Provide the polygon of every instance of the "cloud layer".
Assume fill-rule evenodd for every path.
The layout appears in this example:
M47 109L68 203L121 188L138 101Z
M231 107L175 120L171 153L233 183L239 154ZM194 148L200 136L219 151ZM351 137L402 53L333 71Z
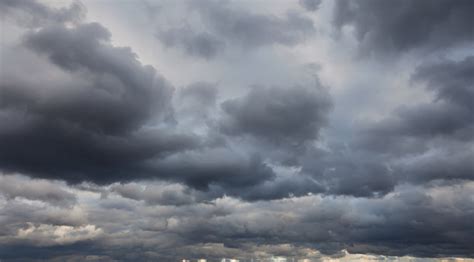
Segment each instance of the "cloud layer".
M5 1L0 3L4 36L1 47L0 100L0 261L169 261L204 258L214 262L229 256L244 261L281 257L312 261L395 260L434 260L445 257L474 258L472 217L474 185L474 65L472 19L473 4L469 1L395 1L383 4L377 1L275 1L201 1L147 1L113 5L88 0L68 3L49 3L42 1Z

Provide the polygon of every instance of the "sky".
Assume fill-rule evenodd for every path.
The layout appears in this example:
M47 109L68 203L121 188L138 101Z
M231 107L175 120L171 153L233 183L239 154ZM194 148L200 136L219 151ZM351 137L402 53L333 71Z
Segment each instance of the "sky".
M0 261L172 261L204 259L211 262L231 258L247 261L323 261L474 261L474 30L474 1L468 0L292 0L160 0L1 0L0 99Z

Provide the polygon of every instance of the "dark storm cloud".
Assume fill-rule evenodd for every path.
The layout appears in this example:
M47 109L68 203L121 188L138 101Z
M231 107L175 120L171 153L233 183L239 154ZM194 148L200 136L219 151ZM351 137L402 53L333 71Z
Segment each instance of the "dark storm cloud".
M474 180L474 167L472 159L474 159L473 143L474 125L474 108L472 102L474 98L474 77L474 57L468 57L460 61L445 61L420 65L412 76L413 82L422 84L428 90L434 93L435 97L433 101L408 107L399 108L394 114L362 129L359 133L358 139L353 142L353 147L369 151L368 157L372 157L371 154L378 154L390 168L394 179L400 183L407 181L414 183L425 183L435 180L447 181L454 180Z
M474 39L474 28L472 24L472 12L474 12L474 3L469 0L452 1L448 0L427 0L413 1L407 0L383 2L375 0L347 1L342 0L335 2L334 23L339 28L345 25L353 25L355 29L355 36L359 41L362 52L375 52L379 54L395 51L408 51L414 49L440 49L463 43L468 43Z
M190 187L205 190L210 185L218 185L224 188L239 187L257 184L274 176L272 171L257 154L243 154L227 148L199 148L202 139L190 132L184 134L176 131L171 100L174 88L152 67L142 65L130 48L113 46L110 42L110 32L98 23L83 23L71 27L57 23L46 25L35 31L29 31L23 38L25 50L17 46L17 56L5 56L5 63L16 61L2 78L0 104L0 169L9 172L19 172L38 177L60 179L74 183L85 181L97 183L107 183L148 178L156 178L185 183ZM178 99L187 105L179 108L180 116L185 115L184 109L195 111L204 110L203 103L213 107L218 92L213 84L199 82L184 88L178 95ZM23 72L23 67L41 77L44 81L35 81Z
M195 150L173 155L155 162L153 166L156 170L160 172L160 177L178 182L181 181L194 188L202 190L207 190L210 185L216 185L231 189L234 188L244 188L252 185L256 185L274 177L274 172L268 165L264 163L260 155L248 153L243 154L226 148L213 148L207 149L203 149Z
M129 48L117 48L105 43L110 41L110 34L105 28L98 24L84 24L72 29L61 26L52 26L26 36L26 45L33 50L47 57L55 64L67 71L81 74L91 80L90 86L79 87L77 91L70 87L71 93L64 90L55 97L55 101L45 101L44 105L38 103L38 109L32 108L33 111L38 111L49 116L74 122L81 127L95 129L106 134L119 134L138 128L151 118L158 116L165 110L171 96L172 88L165 79L159 76L152 66L143 66L137 61L136 56ZM7 97L7 103L16 99ZM31 98L23 98L23 100L35 100Z
M328 150L312 151L299 160L302 165L302 172L312 177L323 188L323 192L328 194L362 196L378 196L390 193L398 184L409 183L421 184L439 180L443 181L472 180L474 172L472 161L474 157L473 146L474 123L472 101L474 101L473 89L474 61L471 56L459 61L446 60L434 63L425 63L416 69L412 77L412 83L420 84L436 95L432 101L399 108L392 114L375 123L364 123L349 144L342 146L331 145Z
M306 142L317 138L320 130L327 122L327 115L331 107L331 102L327 93L321 88L317 86L311 87L295 86L289 88L256 86L245 96L223 102L222 107L226 114L226 118L222 120L221 127L224 133L231 135L250 135L277 144L286 144L292 146L298 146Z
M408 107L399 108L394 115L380 121L376 125L366 128L363 135L372 145L373 149L380 149L385 148L388 152L396 147L408 149L412 146L423 144L424 140L440 137L447 139L458 139L468 141L472 140L472 135L474 119L474 107L472 101L474 101L474 57L468 57L460 61L446 61L421 65L412 76L413 81L424 85L427 90L432 91L435 95L435 99L431 102ZM417 137L417 141L412 140Z
M285 177L277 177L257 185L252 185L245 188L228 188L224 189L220 188L211 188L211 191L209 195L219 196L226 195L235 197L247 201L256 201L271 200L294 197L304 196L310 194L325 192L325 188L316 181L310 177L299 174L294 174L296 175Z
M88 180L101 183L124 179L133 173L138 176L148 173L141 163L148 159L194 146L197 142L193 136L176 134L166 130L156 131L152 128L143 127L164 120L170 112L169 102L173 88L151 66L142 66L131 49L115 47L109 44L110 33L100 24L80 24L71 28L60 25L52 25L26 35L25 45L42 57L48 58L57 68L48 65L34 64L26 66L37 74L64 75L64 77L51 77L43 82L34 82L11 66L14 73L2 76L0 104L2 123L0 127L0 162L3 170L23 172L40 176L58 178L73 182ZM33 56L31 61L38 61Z
M181 49L189 55L209 59L214 57L214 56L225 48L225 43L215 36L207 32L203 32L197 33L187 27L181 28L172 28L162 32L157 33L157 38L167 47L176 47Z
M213 205L201 204L197 206L184 206L179 210L160 210L163 216L175 218L168 225L166 232L174 232L181 236L180 243L194 244L201 243L223 243L228 247L242 248L241 257L245 254L245 245L263 243L273 245L284 243L290 243L313 248L332 254L344 248L364 253L370 252L387 255L415 255L419 256L462 255L468 256L472 255L470 215L472 201L469 196L472 191L472 186L460 186L457 193L452 192L456 186L427 189L423 190L416 187L401 187L395 193L379 199L309 196L276 201L264 201L252 203L239 202L228 198L218 200ZM211 255L204 249L197 249L195 255ZM466 212L452 212L459 209ZM184 252L178 254L185 256Z
M460 61L450 61L448 60L431 64L426 64L426 63L418 68L412 78L416 81L424 82L429 90L435 91L438 100L443 100L449 103L455 104L461 107L467 108L469 110L474 111L474 56L469 56Z
M397 172L406 180L415 183L426 183L426 181L439 180L474 180L474 146L471 144L466 146L462 145L447 149L445 148L433 151L423 155L414 157L407 161L402 162L396 166Z

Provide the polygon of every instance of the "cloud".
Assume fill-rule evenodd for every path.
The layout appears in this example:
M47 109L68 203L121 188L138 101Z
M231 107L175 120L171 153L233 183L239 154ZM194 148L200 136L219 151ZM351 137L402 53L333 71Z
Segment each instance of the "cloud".
M225 48L225 42L224 42L212 34L205 32L196 33L186 26L182 28L171 28L165 31L157 33L157 38L167 47L176 47L182 49L187 54L192 56L201 57L206 59L210 59L214 57Z
M206 26L218 35L231 42L240 45L245 48L257 47L265 45L277 44L288 45L294 45L302 41L308 36L315 32L313 22L308 18L296 13L289 12L283 17L249 12L242 9L236 8L226 3L215 1L207 1L196 6Z
M244 135L249 135L278 144L285 144L293 146L298 146L308 141L314 140L318 137L320 129L327 124L327 115L331 107L331 102L329 97L325 90L317 86L313 87L294 86L289 88L256 86L246 95L239 98L228 100L222 103L222 108L228 117L221 121L221 128L224 133L235 136Z
M472 117L474 110L470 101L474 99L472 75L474 68L473 57L468 57L458 62L447 61L431 64L424 64L417 68L412 77L412 82L422 84L429 91L434 92L435 98L427 103L421 103L408 107L399 107L392 116L383 119L376 124L365 128L362 135L367 146L377 150L392 150L396 147L407 143L422 149L425 142L437 138L452 140L470 141L472 139L473 121Z
M7 38L1 46L0 113L0 260L5 261L173 261L203 258L217 262L223 257L266 260L279 256L297 260L325 261L380 260L430 261L447 257L474 257L473 246L474 103L474 59L468 48L472 33L467 2L430 1L383 3L366 0L325 5L318 1L281 2L244 4L237 1L170 2L107 6L96 2L50 3L8 0L0 3ZM351 58L362 51L388 57L403 55L400 59ZM335 39L330 34L335 25L343 37ZM164 48L156 48L156 37ZM85 7L92 11L85 17Z
M473 110L474 89L473 85L474 81L474 56L468 56L460 61L449 61L449 60L431 64L424 64L417 69L413 76L413 80L425 83L428 89L435 92L438 100L442 100L468 109Z
M264 163L260 155L256 154L243 153L230 149L219 147L206 149L206 148L173 155L166 158L161 159L153 164L156 170L160 172L160 177L174 181L182 182L194 188L202 190L207 190L209 186L214 184L227 188L243 188L251 185L255 185L274 177L274 173L271 167Z
M474 156L474 150L471 143L463 146L459 146L452 148L439 148L430 150L425 153L397 163L396 168L400 169L400 173L406 180L418 183L435 180L442 180L446 181L453 180L474 180L474 164L472 160Z
M472 180L473 166L470 160L474 157L473 146L473 108L470 102L474 98L471 72L474 68L472 56L459 61L445 61L423 64L417 68L412 76L412 83L420 84L435 95L432 101L399 108L391 115L373 123L367 123L359 132L358 139L353 141L352 147L365 152L366 158L376 159L372 154L378 154L381 162L389 169L394 183L403 183L408 181L412 183L427 183L435 180L446 182L460 180Z
M302 7L309 11L311 11L313 12L319 9L320 3L321 5L322 0L300 0L299 3Z
M0 195L4 195L7 199L22 198L33 200L38 200L60 206L70 206L76 204L76 199L75 195L55 185L44 180L29 180L16 176L0 176Z
M151 66L142 66L138 61L135 54L128 48L113 47L106 42L110 42L110 33L99 24L94 23L90 24L83 24L71 29L61 26L52 26L26 36L26 45L39 54L47 56L52 62L63 70L75 73L84 73L83 77L89 77L92 83L87 86L77 88L74 101L61 97L57 97L57 104L47 105L37 110L62 118L68 118L82 126L110 134L116 134L136 129L142 125L153 116L155 117L165 110L171 96L172 88ZM85 100L84 96L94 94L96 100ZM57 95L74 95L63 91ZM78 105L74 103L91 103Z
M138 177L148 174L142 164L145 160L196 146L198 140L190 134L184 135L164 129L153 128L153 126L165 121L171 112L170 101L173 90L172 86L150 66L143 66L129 48L114 47L110 43L110 33L103 27L96 23L67 27L58 24L45 27L37 31L28 33L25 37L25 46L29 48L23 52L20 48L16 57L6 56L5 61L16 61L2 79L0 106L2 123L0 127L0 163L3 170L14 172L23 172L36 176L63 179L69 182L89 181L103 183L124 179L133 169ZM40 76L45 81L35 81L22 70L23 64L36 75ZM47 58L51 63L46 62L43 58Z
M390 168L389 163L383 156L365 152L356 146L347 145L331 145L327 148L311 149L301 156L299 161L301 166L300 175L309 177L319 185L320 191L315 193L323 193L327 195L342 195L360 197L379 197L391 192L399 181L394 177L393 172Z
M104 199L97 193L89 193L75 189L79 206L87 215L87 220L78 225L49 224L42 221L36 212L12 212L11 205L18 205L20 200L24 209L37 209L33 203L22 200L10 199L8 204L2 200L2 234L0 256L26 260L35 257L35 246L44 245L44 260L69 254L102 256L124 261L147 257L171 261L179 259L204 257L212 260L226 256L242 259L258 258L267 259L272 256L284 256L301 259L320 259L329 255L339 259L349 259L353 253L374 253L386 256L402 256L407 255L428 257L459 256L472 256L470 245L472 238L471 219L473 186L471 182L463 184L430 186L397 186L392 193L379 198L355 198L344 196L309 195L269 201L248 202L229 197L188 205L170 206L166 203L141 201L136 201L128 198L153 197L154 192L165 190L169 185L153 184L143 191L148 186L136 184L118 194L112 193L127 187L102 187L111 193ZM15 252L14 247L19 245L34 253ZM26 222L32 220L37 222L33 224ZM120 207L112 203L122 203Z
M123 197L128 198L139 201L140 200L144 200L147 204L154 205L172 205L176 206L196 203L201 200L202 196L180 184L171 184L163 186L161 185L148 185L144 187L139 184L135 183L130 183L126 184L112 185L112 191L117 193Z
M282 16L264 13L258 13L250 11L229 2L211 1L203 1L198 4L190 2L190 17L196 13L199 18L197 22L189 17L189 22L184 26L172 26L166 29L160 29L156 35L159 41L167 47L175 47L183 50L186 54L207 59L211 59L228 48L238 48L246 51L252 49L264 46L270 46L275 44L287 46L293 46L305 41L305 39L313 35L316 31L311 19L296 12L289 12Z
M353 26L355 35L359 43L362 52L383 55L387 53L409 51L416 49L435 50L443 49L472 41L473 37L473 31L471 14L473 9L472 2L468 0L464 1L429 0L415 1L399 1L387 3L369 0L356 1L358 2L340 1L335 2L334 17L334 25L339 28L348 25Z
M39 27L37 25L61 23L77 23L84 19L86 10L84 5L77 1L71 3L69 7L53 8L42 4L35 0L5 0L0 3L1 10L0 13L8 18L13 18L16 22L29 27Z
M76 227L68 226L55 226L42 224L37 226L31 223L29 223L27 228L19 229L16 237L19 239L31 241L36 245L40 246L59 245L71 244L80 241L89 240L98 237L102 232L102 230L97 228L93 225L88 225Z

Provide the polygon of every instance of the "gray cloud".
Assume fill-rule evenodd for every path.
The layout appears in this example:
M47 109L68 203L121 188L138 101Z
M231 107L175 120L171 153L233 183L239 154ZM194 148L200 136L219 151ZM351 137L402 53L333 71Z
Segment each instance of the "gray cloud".
M309 152L300 160L302 167L302 174L309 176L319 184L323 193L331 195L344 195L362 197L373 197L382 196L390 192L394 189L398 182L393 175L393 173L388 166L388 161L382 157L360 151L355 148L344 147L340 148L334 146L327 150L313 150Z
M195 150L173 155L155 162L153 165L160 173L160 177L171 180L178 181L184 181L186 184L198 189L205 190L212 184L216 184L225 188L240 188L258 184L275 176L274 172L268 165L263 162L260 155L245 152L245 154L224 148L214 148Z
M0 194L8 199L23 198L30 200L38 200L60 206L70 206L76 204L76 199L75 195L58 186L43 180L31 180L25 179L15 176L0 176Z
M227 195L234 195L240 198L248 201L252 201L271 200L278 199L287 198L295 196L302 196L310 194L324 192L324 188L314 180L304 176L289 177L277 178L271 181L267 181L263 184L247 188L242 192L237 191L227 190Z
M378 1L364 0L353 2L341 0L335 3L334 16L334 24L339 28L345 25L352 25L355 29L355 36L359 40L362 51L367 53L372 52L379 54L395 51L408 51L414 49L441 49L472 41L474 34L471 14L474 9L472 2L468 0L455 1L443 0L432 1L428 0L416 1L392 1L388 3L383 3Z
M302 7L309 11L313 11L313 12L319 9L320 3L321 5L322 0L300 0L299 3Z
M0 9L0 14L4 15L9 18L13 18L16 22L29 27L37 27L40 25L47 23L64 23L68 22L77 23L83 19L85 15L85 7L78 1L71 3L69 7L57 8L52 8L42 4L34 0L5 0L0 3L1 11Z
M52 71L59 77L52 77L42 82L34 82L15 67L9 68L13 73L2 77L0 103L2 124L0 128L0 158L1 168L7 171L20 172L62 179L72 182L87 180L103 183L125 178L133 169L138 176L148 173L140 162L158 156L194 146L197 140L189 135L174 134L166 130L155 131L144 126L165 121L170 109L169 102L173 88L151 66L142 66L129 48L113 47L109 42L109 32L99 24L82 24L72 28L67 28L61 25L48 26L36 32L29 33L25 38L25 45L40 55L38 65L34 63L27 66L37 74L47 74ZM53 67L41 60L41 56L45 56L57 67ZM26 52L24 59L38 60L33 55Z
M420 104L410 107L399 108L394 115L378 122L376 125L370 126L364 130L365 134L362 134L369 144L372 144L374 149L383 149L390 150L398 146L409 143L413 146L422 145L424 141L440 137L447 139L455 139L469 141L472 139L473 121L473 115L474 109L471 102L474 98L473 87L473 79L472 75L474 68L473 57L468 57L463 60L458 62L448 61L432 64L425 64L419 67L412 76L413 81L421 83L425 85L426 89L435 93L435 99L428 103ZM418 138L415 144L413 138ZM385 142L385 146L381 145Z
M143 187L139 184L133 183L128 184L121 184L112 186L112 191L117 193L123 197L128 198L135 200L144 200L147 204L154 205L173 205L177 206L181 205L192 204L202 200L200 196L195 192L193 192L187 188L180 184L173 184L162 186L158 186L150 185Z
M171 46L179 48L189 55L201 57L208 59L212 58L225 49L229 47L236 47L244 50L276 44L291 46L298 44L315 33L315 29L312 20L296 12L289 12L284 16L281 17L276 15L255 13L233 5L229 2L211 1L203 1L198 4L190 2L191 9L197 13L205 30L200 29L196 26L186 25L188 26L173 27L163 30L159 30L156 37L166 46ZM311 7L315 4L309 4Z
M271 15L257 14L233 7L225 3L214 1L207 1L203 3L200 3L197 7L205 24L213 31L227 40L248 48L274 44L291 45L296 44L315 31L312 20L297 13L289 13L283 18Z
M394 114L375 123L369 124L360 130L358 139L353 142L352 147L365 151L366 157L376 159L372 154L378 154L382 161L392 173L391 177L398 183L408 182L415 183L425 183L439 180L447 183L458 180L472 180L474 167L471 161L474 157L473 146L473 138L474 124L472 101L474 97L472 92L473 88L472 73L474 66L472 57L468 57L460 61L445 61L421 65L415 71L412 77L413 83L420 83L435 94L433 101L408 107L399 108Z
M143 124L152 117L165 110L173 88L150 66L143 66L137 61L136 56L129 48L119 48L103 43L110 41L110 34L105 28L98 24L84 24L72 29L68 29L62 26L52 26L26 36L26 46L42 55L46 55L52 62L67 71L82 73L91 78L90 86L84 86L74 94L74 100L60 97L56 98L55 104L39 105L37 110L64 119L69 119L84 127L98 130L107 134L116 134L135 129ZM95 99L87 99L83 96L94 94ZM69 95L64 90L65 95Z
M136 198L132 192L146 192L134 189L125 194L126 199L111 193L108 198L100 198L100 194L89 195L85 200L83 193L77 191L84 218L83 225L61 226L60 221L45 225L41 212L30 203L17 200L1 202L3 218L0 254L1 258L26 260L37 258L39 253L47 259L69 255L81 256L85 254L123 261L130 261L138 259L160 259L164 261L174 261L178 259L206 257L212 261L225 257L236 257L242 259L259 258L263 259L278 255L299 258L321 259L329 254L337 258L351 260L352 255L341 253L341 248L351 252L374 253L385 255L401 256L405 255L431 257L454 256L472 256L472 230L471 221L473 184L469 183L462 185L423 187L407 186L397 187L394 193L375 199L366 198L328 197L316 195L250 203L227 197L217 199L210 202L191 205L171 206L128 200L128 197ZM50 234L51 230L64 230L65 238L55 238ZM161 191L169 186L154 185L154 190ZM38 221L35 225L27 224L28 219ZM14 252L21 247L31 252ZM111 203L121 203L122 209ZM46 246L38 249L39 242Z
M171 28L165 31L157 33L157 38L167 47L176 47L181 49L189 55L203 58L210 59L214 57L225 48L225 43L214 35L207 32L203 32L197 33L192 30L188 27L184 27L180 28Z
M191 103L192 104L203 106L211 106L215 105L218 93L216 85L211 83L205 82L198 82L190 85L180 90L179 97L183 100L192 100L185 103L187 104Z
M256 86L245 96L223 102L222 107L228 117L221 122L221 129L226 133L232 135L251 135L277 144L281 143L293 146L298 146L303 143L317 138L319 134L319 130L327 123L327 115L331 107L330 97L318 86L310 87L296 86L288 88L272 87L273 88Z
M413 158L406 161L400 161L396 166L397 170L404 179L408 181L412 181L416 183L423 183L427 181L440 180L446 181L453 180L474 180L474 164L472 160L474 156L474 148L471 143L466 146L458 146L451 148L436 149L429 151L422 155L413 157Z
M126 3L114 6L88 2L84 5L92 9L90 21L85 18L85 6L77 2L58 9L38 1L7 1L0 3L7 37L1 47L0 116L0 261L173 261L203 258L218 262L223 257L267 260L275 255L321 262L328 258L345 261L370 260L430 259L453 256L474 257L473 237L474 111L474 59L466 47L472 38L470 4L462 0L380 3L366 0L336 3L335 18L321 1L281 2L277 4L206 1L201 2L159 3L160 16L149 17L161 22L157 35L145 35L137 41L135 33L151 32L139 15L150 15L159 9L129 9ZM325 33L335 25L345 34L344 25L352 25L358 41L336 42ZM356 61L349 60L353 50L383 55L408 54L402 59L380 61L362 56ZM187 60L164 47L148 57L155 36L167 47L181 49ZM212 59L227 51L225 59L203 64L201 58ZM435 56L419 57L419 50L431 52ZM308 69L317 83L307 84ZM302 71L301 64L321 64ZM374 88L360 88L360 84L374 84ZM416 54L417 68L410 65ZM174 89L171 79L182 85ZM101 17L105 9L113 14ZM313 38L317 26L322 32ZM150 61L154 66L144 65L141 61ZM111 32L98 22L109 25ZM156 68L162 68L166 79Z
M420 84L435 95L432 101L398 108L391 114L375 122L363 122L355 132L356 136L346 145L330 145L328 149L313 150L305 156L300 156L302 172L314 178L326 194L340 194L358 196L379 196L391 192L397 185L407 183L423 184L438 181L445 183L461 180L472 180L474 153L472 149L474 124L472 103L473 69L472 56L459 61L446 60L434 63L424 63L415 70L411 78L413 84Z
M438 100L442 100L468 109L472 111L474 106L472 102L474 98L474 56L469 56L460 61L444 61L432 64L426 64L426 63L418 68L413 76L414 81L424 82L429 90L435 91Z

